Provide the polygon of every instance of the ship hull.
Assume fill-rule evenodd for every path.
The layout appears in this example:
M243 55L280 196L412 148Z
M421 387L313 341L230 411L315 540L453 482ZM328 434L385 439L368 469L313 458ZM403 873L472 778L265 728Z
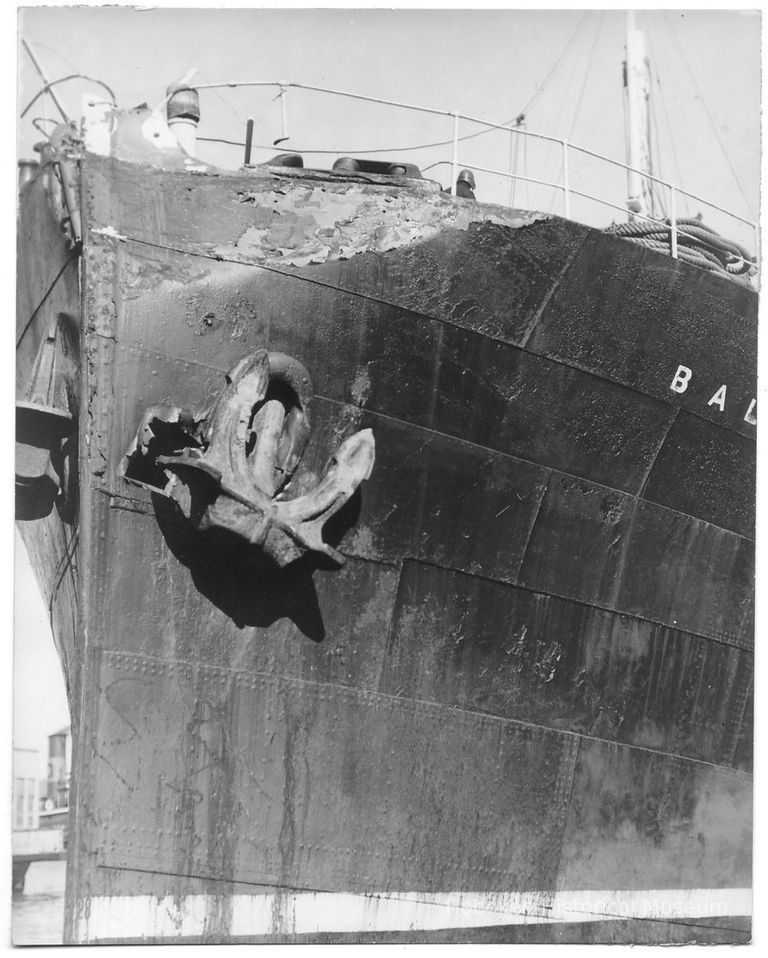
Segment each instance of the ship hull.
M276 173L238 176L169 171L87 155L83 165L82 404L76 634L69 640L75 750L67 929L68 941L446 941L715 942L748 940L750 923L754 473L755 295L745 287L570 222L454 201L437 193ZM126 456L145 409L166 404L203 409L237 361L259 349L288 353L311 371L311 434L296 483L311 488L341 439L365 427L376 437L376 462L370 477L329 525L328 536L347 559L340 571L308 558L280 570L256 565L247 548L199 536L165 495L125 481ZM709 401L726 384L726 401Z

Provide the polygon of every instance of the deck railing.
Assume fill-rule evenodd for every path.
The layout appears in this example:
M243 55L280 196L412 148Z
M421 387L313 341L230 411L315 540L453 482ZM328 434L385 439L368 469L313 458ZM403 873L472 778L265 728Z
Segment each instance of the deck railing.
M575 188L569 180L569 160L573 153L588 156L628 172L636 173L646 180L656 184L667 191L669 217L664 219L637 212L631 212L632 217L656 224L669 233L671 256L678 258L678 242L681 236L702 244L702 238L693 236L679 225L676 211L678 197L683 196L713 209L750 229L755 246L755 256L759 255L760 239L758 223L735 213L673 183L620 161L571 142L567 139L532 131L510 123L500 124L459 112L428 107L319 86L280 80L264 81L237 81L195 84L197 90L243 87L272 87L279 91L282 131L283 138L287 138L287 94L291 88L374 103L414 112L446 117L451 120L451 158L431 163L426 169L449 165L451 172L451 194L455 194L458 173L463 164L473 170L498 176L511 181L521 181L548 187L561 192L563 197L564 216L571 217L571 197L578 196L625 214L630 213L626 206ZM483 167L475 163L460 163L461 121L508 133L512 137L525 137L559 145L562 156L562 179L556 183L514 172Z

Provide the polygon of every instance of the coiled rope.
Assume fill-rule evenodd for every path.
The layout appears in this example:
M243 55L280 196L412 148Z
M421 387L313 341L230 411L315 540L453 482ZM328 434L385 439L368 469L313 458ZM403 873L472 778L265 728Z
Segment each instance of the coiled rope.
M756 260L749 251L735 241L728 240L701 222L700 217L677 219L677 257L713 272L724 274L732 278L740 277L745 280L757 272ZM605 231L659 252L671 254L671 221L666 219L665 224L650 222L633 222L611 225Z

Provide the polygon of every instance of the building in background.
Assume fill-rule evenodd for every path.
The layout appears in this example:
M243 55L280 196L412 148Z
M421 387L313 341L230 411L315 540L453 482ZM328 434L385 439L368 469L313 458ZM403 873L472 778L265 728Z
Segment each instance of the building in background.
M58 830L61 834L63 847L66 848L68 833L68 822L71 754L71 727L67 726L48 736L48 755L47 776L42 793L38 827L42 830Z
M71 754L71 729L69 725L48 736L48 765L44 804L46 812L59 809L67 808L69 803L69 785Z
M14 831L23 831L36 829L39 823L40 797L39 766L40 757L38 749L14 747L13 752L13 800L12 827Z
M65 854L67 838L71 748L71 728L67 726L48 736L48 753L47 778L40 779L40 751L33 748L14 747L12 844L13 866L13 891L23 893L26 874L32 862L62 860Z

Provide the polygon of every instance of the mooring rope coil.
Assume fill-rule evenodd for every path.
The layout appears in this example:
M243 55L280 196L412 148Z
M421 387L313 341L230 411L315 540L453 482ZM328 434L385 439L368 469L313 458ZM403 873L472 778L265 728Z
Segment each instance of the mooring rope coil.
M746 248L734 241L726 239L698 218L683 218L676 221L678 258L714 272L734 278L754 275L757 269L755 259ZM668 218L663 224L637 221L609 226L605 231L659 252L670 254L672 237L671 222Z

